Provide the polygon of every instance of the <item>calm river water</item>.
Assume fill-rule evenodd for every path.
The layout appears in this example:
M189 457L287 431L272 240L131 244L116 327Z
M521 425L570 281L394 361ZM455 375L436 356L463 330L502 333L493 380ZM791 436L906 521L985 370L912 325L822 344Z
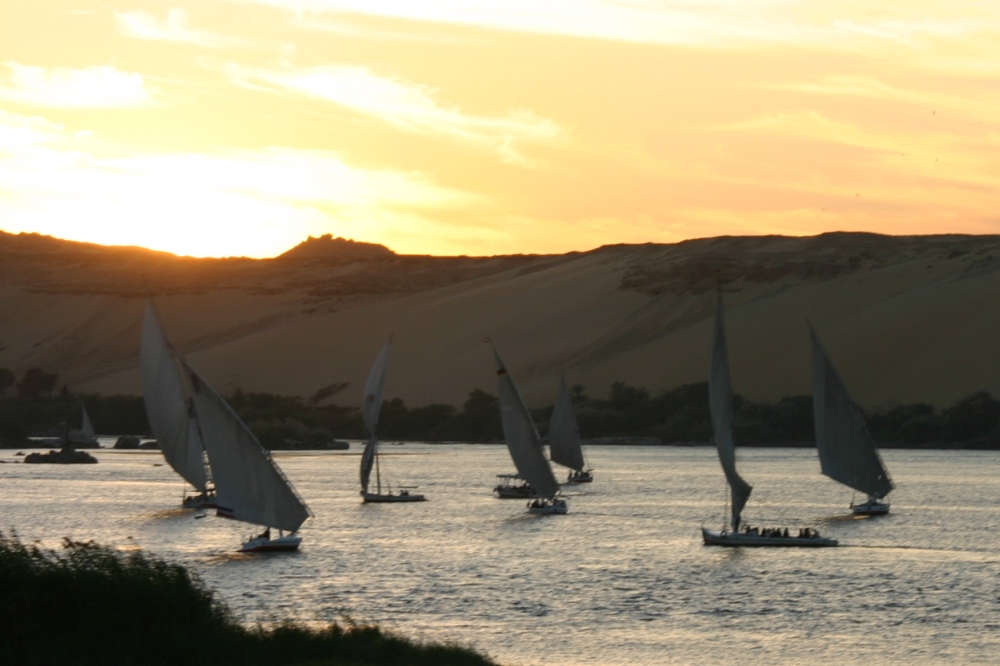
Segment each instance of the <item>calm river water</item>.
M873 519L846 519L851 492L820 475L814 450L740 449L740 471L755 487L745 514L754 524L815 527L841 541L841 547L828 549L722 549L702 546L698 527L722 525L726 489L714 448L592 446L587 454L596 471L593 485L566 488L571 512L565 516L528 516L522 501L493 499L494 474L513 471L505 447L492 445L385 445L382 472L427 494L429 502L406 505L361 505L358 493L359 446L348 452L280 453L275 457L316 515L302 528L303 546L299 553L244 557L233 552L251 527L177 508L183 486L156 452L97 451L100 464L87 466L0 464L0 528L55 547L63 537L143 548L191 567L247 622L292 616L305 621L330 621L344 614L377 623L411 637L467 643L509 665L770 664L996 664L1000 653L1000 453L883 451L895 484L891 516ZM15 461L14 451L0 451L0 460Z

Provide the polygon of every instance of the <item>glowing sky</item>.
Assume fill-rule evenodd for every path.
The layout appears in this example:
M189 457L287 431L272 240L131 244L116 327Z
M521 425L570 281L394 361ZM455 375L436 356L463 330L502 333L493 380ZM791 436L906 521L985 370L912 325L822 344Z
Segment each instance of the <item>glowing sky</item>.
M1000 232L1000 4L961 0L897 2L882 0L202 0L179 1L0 0L0 228L110 244L138 245L198 256L274 256L311 235L329 233L388 245L398 252L444 254L562 252L621 242L665 242L723 234L810 234L833 230L866 230L887 233Z

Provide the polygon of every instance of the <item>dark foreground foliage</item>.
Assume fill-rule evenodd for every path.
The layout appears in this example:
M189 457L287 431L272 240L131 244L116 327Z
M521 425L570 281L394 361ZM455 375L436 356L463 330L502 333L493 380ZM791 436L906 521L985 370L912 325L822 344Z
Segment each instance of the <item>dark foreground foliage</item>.
M376 626L337 622L317 631L287 622L275 628L247 628L236 621L229 610L201 582L180 565L172 564L138 551L123 553L99 544L65 541L62 553L41 549L0 533L0 663L31 665L118 665L197 666L307 664L318 666L410 665L415 666L488 666L494 662L468 649L452 646L416 643L384 632Z
M654 437L666 442L707 442L712 436L706 383L684 385L653 395L646 389L615 382L605 399L588 397L582 384L574 386L571 393L582 437ZM977 392L942 410L923 403L895 406L864 414L878 445L888 448L965 448L1000 449L1000 402L985 392ZM236 391L227 400L268 449L320 449L333 438L362 439L365 435L359 408L319 404L313 399ZM149 434L141 397L125 396L74 395L65 393L54 397L0 397L0 446L25 446L26 434L60 434L60 424L78 427L81 403L85 405L99 433ZM497 397L477 388L471 392L460 409L442 403L410 408L399 398L384 402L378 433L385 440L487 442L503 440ZM812 396L797 394L768 404L734 396L735 433L740 446L813 446ZM546 433L552 406L531 410L542 434Z

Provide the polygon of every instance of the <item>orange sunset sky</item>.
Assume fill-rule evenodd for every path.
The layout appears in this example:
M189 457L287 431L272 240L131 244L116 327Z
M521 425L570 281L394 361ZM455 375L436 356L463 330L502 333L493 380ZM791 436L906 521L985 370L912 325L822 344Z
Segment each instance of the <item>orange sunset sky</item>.
M387 245L399 252L442 254L561 252L620 242L665 242L723 234L811 234L833 230L866 230L887 233L1000 233L1000 3L964 1L813 0L191 0L0 0L0 228L110 244L137 245L197 256L274 256L311 235L329 233Z

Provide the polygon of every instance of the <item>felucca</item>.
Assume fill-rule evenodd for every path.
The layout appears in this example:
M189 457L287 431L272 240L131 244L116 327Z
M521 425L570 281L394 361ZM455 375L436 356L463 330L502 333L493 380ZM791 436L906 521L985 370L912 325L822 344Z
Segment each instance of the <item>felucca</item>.
M266 527L264 532L249 539L240 547L240 552L285 551L298 549L302 539L295 533L311 514L305 504L255 436L220 395L178 354L169 347L154 310L151 305L148 309L143 344L143 381L148 413L157 436L168 435L160 446L170 465L197 488L206 488L208 473L203 463L207 452L215 489L215 503L218 516ZM271 528L279 529L279 538L271 538ZM157 334L162 344L155 345Z
M850 397L842 380L825 351L811 323L809 329L812 352L813 380L813 401L815 434L822 473L832 479L866 495L868 500L860 504L850 504L854 515L883 515L889 513L890 503L881 501L894 487L860 411Z
M593 481L592 469L587 466L583 455L580 434L564 372L560 378L560 388L550 421L550 457L552 461L569 468L568 483L585 483Z
M494 345L493 350L497 368L499 400L503 433L510 454L519 474L535 493L528 505L529 512L539 514L565 514L568 509L565 499L555 497L559 492L559 485L544 454L540 436L526 404L508 372Z
M374 362L365 386L363 401L363 418L369 438L362 455L360 468L361 494L365 503L392 503L425 501L425 496L420 494L411 494L407 489L402 489L396 494L389 490L383 494L379 460L377 426L383 399L383 391L388 359L391 349L392 340L391 335ZM371 472L375 469L375 492L369 492Z
M223 398L182 359L181 363L190 380L192 391L192 402L209 459L215 483L218 516L266 527L264 532L251 538L241 546L240 552L284 551L298 549L302 539L296 533L306 519L311 515L308 508L266 450ZM279 530L279 538L271 538L271 527Z
M78 430L69 430L66 435L66 444L71 447L78 448L99 448L99 443L96 437L96 432L85 406L81 404L81 428Z
M140 364L145 408L153 435L168 464L198 492L190 496L186 490L182 498L182 506L189 508L207 508L215 506L215 491L204 450L201 432L191 398L191 386L182 367L182 356L169 344L154 305L150 301L146 309L142 336Z
M709 384L710 410L714 437L721 464L730 489L731 517L729 528L719 531L702 528L704 543L709 545L732 546L756 546L813 547L838 545L836 540L822 537L810 528L800 529L797 535L790 535L788 530L752 528L748 526L741 532L741 515L753 488L738 473L736 467L731 383L724 323L722 300L720 291L713 336Z

